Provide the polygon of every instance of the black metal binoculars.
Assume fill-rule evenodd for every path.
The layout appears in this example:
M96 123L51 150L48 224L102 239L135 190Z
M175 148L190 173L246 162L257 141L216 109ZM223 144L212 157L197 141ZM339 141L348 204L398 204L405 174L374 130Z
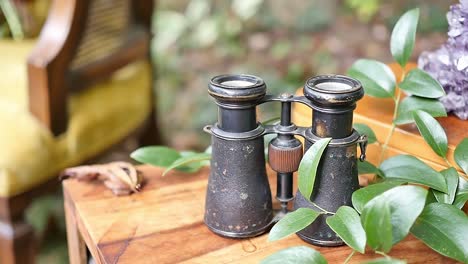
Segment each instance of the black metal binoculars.
M293 173L298 169L303 153L302 143L294 136L304 137L306 150L321 138L331 137L332 139L324 152L318 167L313 194L309 199L320 207L333 212L343 205L351 205L351 194L359 188L357 166L357 144L361 146L361 160L365 159L366 138L353 129L352 122L356 101L362 98L364 94L362 86L358 81L345 76L335 75L326 75L309 78L304 87L304 96L294 96L290 94L267 95L265 82L256 76L246 75L221 75L211 79L208 90L218 106L218 122L211 126L206 126L204 130L212 135L212 149L211 170L207 190L204 221L210 230L222 236L238 238L252 237L266 232L278 219L273 212L271 194L265 166L264 135L273 133L278 135L270 143L268 150L268 158L270 166L277 174L277 198L280 202L282 209L277 213L279 217L287 212L288 202L294 199L293 190ZM314 223L297 233L304 240L313 244L325 246L338 246L344 243L326 224L326 215L321 215ZM256 113L256 105L272 101L281 102L281 119L278 125L263 125L257 122ZM313 113L311 127L298 127L291 122L291 106L293 102L301 103L310 107ZM293 208L307 207L320 211L297 191Z

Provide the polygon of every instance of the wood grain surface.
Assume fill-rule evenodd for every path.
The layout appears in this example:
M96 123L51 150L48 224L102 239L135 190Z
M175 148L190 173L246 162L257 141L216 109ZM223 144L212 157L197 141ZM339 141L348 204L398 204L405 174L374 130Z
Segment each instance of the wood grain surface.
M322 248L309 245L294 235L276 242L267 242L267 235L242 240L223 238L211 233L203 222L205 191L210 168L204 168L200 172L191 174L173 171L162 178L162 169L146 166L138 167L144 174L146 182L142 192L124 197L114 197L110 191L98 183L79 182L75 180L67 180L63 182L65 201L67 212L67 229L73 238L73 243L70 243L71 263L84 263L81 239L76 234L82 237L97 263L256 263L277 251L292 246L305 245L315 248L325 255L329 263L342 263L352 251L347 247ZM393 248L389 255L396 258L408 259L408 263L456 263L430 250L422 243L410 236ZM356 254L350 263L360 263L365 260L380 257L371 253L364 255ZM276 177L272 171L268 170L270 184L273 191L276 187ZM279 207L278 203L274 202L275 209Z

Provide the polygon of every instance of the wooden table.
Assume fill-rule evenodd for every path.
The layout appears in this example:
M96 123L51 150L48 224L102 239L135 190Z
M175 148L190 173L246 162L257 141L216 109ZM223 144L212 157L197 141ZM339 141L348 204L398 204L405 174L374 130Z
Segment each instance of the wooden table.
M162 169L146 166L139 167L147 180L142 192L124 197L115 197L103 185L96 183L79 182L71 179L63 182L64 191L70 263L86 263L85 243L97 263L257 263L264 258L279 250L292 246L305 245L315 248L324 254L329 263L342 263L351 252L350 248L346 247L325 248L315 247L307 244L294 235L276 242L267 242L267 235L241 240L222 238L210 232L203 222L205 191L209 168L204 168L199 173L189 174L174 171L162 178ZM454 263L454 262L434 252L413 237L409 237L394 247L389 254L393 257L407 259L409 263ZM360 263L365 260L380 257L374 254L356 254L350 263ZM272 190L276 189L276 180L273 172L269 171L269 177ZM275 202L275 208L280 206Z

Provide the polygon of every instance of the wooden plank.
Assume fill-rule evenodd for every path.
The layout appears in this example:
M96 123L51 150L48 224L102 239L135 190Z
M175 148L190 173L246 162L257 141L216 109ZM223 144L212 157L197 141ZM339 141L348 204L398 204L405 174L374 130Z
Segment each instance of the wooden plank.
M205 191L209 169L204 167L200 172L192 174L173 172L162 178L162 169L142 165L141 170L148 181L142 192L127 197L114 197L110 191L99 184L68 180L64 182L64 191L74 205L79 229L92 254L100 263L254 263L283 248L300 245L308 245L296 236L274 242L267 242L267 235L242 240L225 238L216 235L209 231L203 222ZM409 237L393 249L390 256L409 259L409 263L454 263L432 251L419 241ZM350 252L349 247L322 248L314 247L323 253L330 263L343 262ZM372 254L361 255L357 254L352 263L378 257ZM273 172L268 169L270 184L274 191L276 185L276 178ZM279 208L278 202L274 202L274 207Z
M64 202L65 214L66 222L67 242L69 258L70 264L83 264L87 263L87 259L85 242L83 240L77 226L73 204L65 195Z

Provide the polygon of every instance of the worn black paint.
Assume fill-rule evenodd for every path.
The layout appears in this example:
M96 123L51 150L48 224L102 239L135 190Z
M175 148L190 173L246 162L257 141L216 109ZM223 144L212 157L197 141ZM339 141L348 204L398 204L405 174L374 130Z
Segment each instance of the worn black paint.
M240 238L245 237L251 237L263 233L271 226L273 216L271 194L270 188L265 169L264 147L263 138L261 137L251 140L243 140L237 141L225 140L212 136L212 150L211 171L208 185L205 208L205 223L212 231L223 236L236 237Z
M212 138L212 149L211 170L208 184L205 207L205 224L214 232L223 236L239 238L256 236L267 231L272 224L273 215L271 193L265 167L264 146L264 139L259 135L253 138L251 132L258 128L256 117L256 102L266 94L266 86L260 78L248 75L221 75L213 78L209 85L209 93L215 99L218 106L218 121L215 125L215 129L211 130ZM230 85L228 81L244 81L245 85ZM224 136L233 137L225 140Z

